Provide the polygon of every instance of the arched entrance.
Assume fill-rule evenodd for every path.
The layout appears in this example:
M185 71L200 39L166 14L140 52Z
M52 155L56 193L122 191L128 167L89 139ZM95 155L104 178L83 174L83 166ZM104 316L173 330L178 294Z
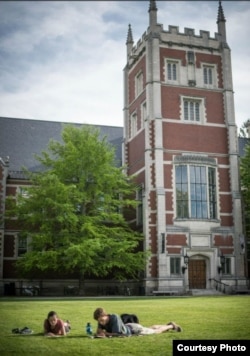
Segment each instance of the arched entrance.
M206 289L206 263L205 259L196 258L194 259L190 259L189 261L188 268L189 288L190 289Z

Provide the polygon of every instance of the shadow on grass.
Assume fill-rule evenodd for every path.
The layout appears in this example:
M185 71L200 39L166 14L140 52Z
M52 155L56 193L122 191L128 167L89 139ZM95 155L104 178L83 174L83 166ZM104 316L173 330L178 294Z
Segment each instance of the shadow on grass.
M28 338L26 337L38 336L42 336L45 334L41 333L33 333L29 334L12 334L7 336L12 337L16 337L14 338L20 337L24 337Z
M41 331L40 333L24 334L12 334L8 335L8 337L12 337L16 338L19 337L23 337L27 338L30 337L41 337L41 336L45 338L46 339L57 339L55 340L68 338L72 339L76 339L78 338L85 339L103 339L101 338L92 338L88 336L84 335L74 335L60 336L54 337L48 336L44 336L44 335Z

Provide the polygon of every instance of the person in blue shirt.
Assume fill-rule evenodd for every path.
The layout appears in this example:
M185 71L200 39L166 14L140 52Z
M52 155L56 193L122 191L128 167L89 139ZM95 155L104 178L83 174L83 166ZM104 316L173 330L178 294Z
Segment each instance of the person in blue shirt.
M102 308L98 308L94 311L93 318L98 322L96 334L97 337L129 336L134 335L142 335L157 334L165 332L172 330L179 332L181 331L181 327L172 321L167 324L161 325L153 325L149 327L145 327L138 323L128 323L124 324L121 318L118 314L109 314Z

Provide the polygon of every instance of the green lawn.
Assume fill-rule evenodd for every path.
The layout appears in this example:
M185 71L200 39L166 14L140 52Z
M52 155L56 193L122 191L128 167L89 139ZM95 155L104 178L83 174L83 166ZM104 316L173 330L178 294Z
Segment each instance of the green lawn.
M250 306L250 296L236 296L182 297L105 298L77 298L67 299L53 298L49 299L41 298L0 298L0 355L41 355L48 354L97 356L110 355L137 355L172 356L172 340L209 339L221 339L231 340L250 339L250 320L249 316ZM98 307L104 307L109 313L136 313L144 326L149 326L153 324L163 324L173 320L183 327L183 333L170 332L157 335L139 336L124 338L90 339L85 334L85 325L89 320L94 328L97 323L92 319L93 311ZM72 326L72 330L68 336L59 338L47 338L42 335L43 321L50 310L55 310L62 319L70 319ZM35 332L31 335L16 335L11 333L12 328L21 328L27 325Z

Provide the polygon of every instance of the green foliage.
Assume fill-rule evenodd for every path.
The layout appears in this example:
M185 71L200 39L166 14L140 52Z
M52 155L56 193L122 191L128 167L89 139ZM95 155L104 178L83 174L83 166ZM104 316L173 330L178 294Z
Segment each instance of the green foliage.
M118 356L139 355L148 356L155 355L159 356L172 355L172 340L240 340L249 340L250 320L246 311L250 308L250 296L211 296L207 297L178 297L106 298L72 298L67 300L38 298L14 298L9 299L1 298L0 302L1 318L2 322L0 330L0 355L31 355L35 354L44 355L51 353L61 355L85 355L92 356L113 354ZM94 331L96 323L93 319L93 312L98 307L102 307L111 313L136 313L139 317L141 324L147 326L154 324L164 324L170 321L174 321L183 327L183 332L179 333L172 331L158 335L136 336L124 338L91 339L86 336L85 329L86 322L91 322ZM50 310L55 310L61 318L70 320L72 327L70 334L65 337L57 338L47 338L42 335L43 322ZM12 328L21 328L25 326L29 327L35 332L30 335L16 335L11 333Z
M136 201L128 197L135 196L135 186L132 180L123 174L123 169L115 165L114 150L105 138L101 138L98 130L90 126L84 126L79 129L70 125L66 125L62 133L62 143L51 140L46 151L36 157L45 169L39 173L26 172L33 184L25 190L27 194L19 195L14 210L10 210L12 215L15 214L22 229L30 241L30 250L17 263L17 267L25 277L38 271L52 271L59 272L63 269L64 273L76 273L82 279L86 273L102 277L110 274L119 279L130 277L135 279L144 268L148 253L138 251L138 245L143 236L137 232L132 230L124 218L122 213L123 209L136 207Z
M249 190L250 184L250 144L247 144L245 147L245 155L241 158L240 165L241 188L241 189L244 200L245 206L247 206L249 209L249 215L250 213L250 188Z

